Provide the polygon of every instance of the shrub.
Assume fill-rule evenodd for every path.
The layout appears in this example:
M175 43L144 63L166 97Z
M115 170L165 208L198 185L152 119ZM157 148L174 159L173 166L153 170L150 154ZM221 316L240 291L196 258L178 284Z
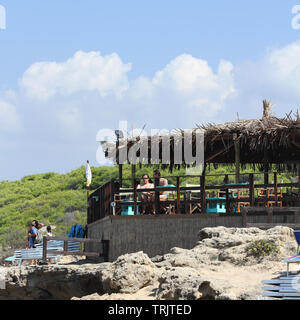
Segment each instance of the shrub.
M279 253L279 249L276 245L274 241L270 240L255 240L257 241L252 241L248 247L247 248L247 253L250 255L257 257L262 257L268 256L272 253L278 254Z

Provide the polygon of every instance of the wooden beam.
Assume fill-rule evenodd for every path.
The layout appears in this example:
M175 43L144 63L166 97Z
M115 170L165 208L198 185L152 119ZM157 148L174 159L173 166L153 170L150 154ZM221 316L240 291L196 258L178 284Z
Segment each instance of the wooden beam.
M46 263L47 261L47 237L43 237L43 262Z
M200 178L201 195L201 210L202 214L205 214L206 212L206 199L205 188L206 190L205 185L205 171L204 171L202 176Z
M123 182L123 165L121 164L119 164L119 180L120 188L122 188Z
M224 153L229 151L234 145L233 143L231 144L227 147L223 149L220 151L219 151L209 158L204 161L209 162L216 158L218 156Z
M76 252L60 251L52 250L48 250L48 253L53 254L62 255L83 256L98 257L102 255L100 253L90 252Z
M136 217L137 213L137 185L138 184L134 183L134 214Z
M110 201L109 208L110 206L109 211L109 215L113 215L113 211L114 209L111 205L114 201L115 200L114 197L115 199L114 194L115 194L114 185L115 184L114 180L111 180L110 187Z
M250 174L249 177L249 191L250 201L250 205L252 208L255 204L255 200L254 187L254 174Z
M131 172L132 184L132 188L134 188L136 175L136 165L132 165L131 168Z
M68 241L65 240L64 243L64 251L68 251Z
M236 134L234 137L235 156L235 182L236 184L240 183L240 141L238 140Z
M180 177L177 177L177 214L181 214L180 198Z
M231 210L229 200L229 190L230 189L226 188L226 197L225 206L227 215L229 213L231 213Z
M298 172L298 192L299 202L300 200L300 167L299 165Z
M154 181L155 189L155 212L156 214L160 214L160 193L158 189L157 188L159 185L159 179L157 178L155 178L155 183Z
M80 238L75 238L59 237L43 237L47 239L47 241L54 240L66 241L77 242L90 243L88 242L101 243L104 241L98 239L94 239Z
M277 208L278 202L278 184L277 173L274 173L274 187L275 199L276 203L275 204Z
M300 148L300 144L299 143L295 141L291 141L293 145L294 144L296 147Z
M264 183L266 189L267 187L267 186L269 183L269 175L266 171L264 174Z

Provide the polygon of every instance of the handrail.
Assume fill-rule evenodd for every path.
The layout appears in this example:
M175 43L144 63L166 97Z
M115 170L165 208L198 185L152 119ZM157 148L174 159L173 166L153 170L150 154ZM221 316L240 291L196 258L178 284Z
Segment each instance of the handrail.
M225 189L223 190L230 189L249 189L249 184L237 184L235 185L228 185L210 186L206 186L206 190L221 189ZM163 191L177 191L177 187L159 187L158 189L154 188L146 189L137 189L138 194L139 193L146 192L155 192L156 190ZM277 184L278 188L289 187L298 187L298 183L284 183L280 184ZM274 188L274 184L266 184L268 185L260 184L256 184L255 183L254 188L265 188L265 187L269 188ZM182 191L188 191L199 190L200 186L198 187L193 186L195 187L180 187L181 192ZM134 192L134 188L125 188L121 190L119 190L120 195L121 194L123 193Z
M170 179L176 179L177 177L182 178L199 178L203 175L175 175L173 176L163 176L163 178ZM236 173L218 173L216 174L205 174L206 177L217 177L232 176L236 176ZM258 176L256 175L263 175L266 173L262 172L247 172L245 173L240 173L240 176L248 176L251 174ZM132 178L122 178L122 181L132 181ZM266 174L272 175L276 173L277 172L269 172ZM143 179L136 177L133 179L141 180ZM117 181L120 179L116 178L115 181Z
M175 206L177 214L181 214L183 207L186 214L193 212L190 206L186 206L192 203L198 203L197 208L202 214L206 213L207 204L213 204L220 200L207 198L207 192L216 191L224 192L226 213L233 213L236 205L240 211L240 203L245 202L241 205L247 205L254 206L260 203L265 206L274 205L282 206L284 200L285 204L295 205L295 202L300 201L300 186L300 182L282 183L278 183L278 173L274 172L274 182L270 183L266 175L271 175L272 173L265 173L260 172L256 173L241 173L241 176L248 176L248 182L232 184L224 184L224 182L219 185L214 185L208 184L206 178L211 176L218 177L234 176L234 173L226 173L196 176L176 176L166 177L173 186L158 186L158 179L155 179L154 187L145 189L137 188L139 178L122 179L135 182L131 188L121 188L118 179L111 180L95 191L90 197L88 220L88 224L99 220L107 216L116 215L116 207L120 210L119 204L127 206L133 206L134 215L138 215L138 206L141 202L138 196L143 193L152 193L155 199L149 199L145 202L154 204L155 212L160 213L161 203L167 204L175 201ZM258 200L255 194L256 190L260 189L273 188L275 197L267 193L267 197L261 198ZM290 194L285 194L284 197L278 197L278 190L281 188L295 188L299 191L296 191L295 197ZM231 191L236 192L236 190L248 190L247 197L237 198L230 197ZM165 201L160 200L160 194L163 192L171 192L175 195L174 199L169 199ZM194 186L183 186L181 179L185 179L189 177L194 178ZM115 195L125 196L125 193L131 193L134 198L130 201L127 199L120 199L117 203ZM200 199L191 199L189 192L194 191L200 194ZM265 182L255 181L254 175L264 176ZM184 199L181 198L184 193Z
M108 241L96 239L80 238L76 238L56 237L52 237L44 236L43 239L43 261L47 263L47 253L54 253L58 255L77 255L82 256L99 257L103 257L108 258L108 253L106 254L102 254L98 252L85 252L81 251L75 252L69 252L68 249L68 242L72 242L89 243L93 242L96 243L100 243L104 244ZM48 241L52 241L50 240L62 241L64 242L64 246L63 251L51 250L47 250L47 245Z

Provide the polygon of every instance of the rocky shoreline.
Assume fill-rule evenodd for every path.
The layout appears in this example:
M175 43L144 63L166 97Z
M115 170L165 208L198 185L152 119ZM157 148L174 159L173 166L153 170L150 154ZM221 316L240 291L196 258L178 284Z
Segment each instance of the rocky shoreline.
M167 254L150 259L145 253L141 252L123 255L112 263L92 264L85 261L60 265L16 267L6 268L6 290L0 290L0 300L101 300L248 300L254 300L261 299L261 280L275 278L285 271L286 266L281 259L294 255L297 247L292 229L280 226L265 231L255 228L244 229L219 227L215 228L205 228L199 232L199 241L192 250L174 248ZM257 257L249 252L249 244L256 240L271 241L275 243L278 251L266 256Z

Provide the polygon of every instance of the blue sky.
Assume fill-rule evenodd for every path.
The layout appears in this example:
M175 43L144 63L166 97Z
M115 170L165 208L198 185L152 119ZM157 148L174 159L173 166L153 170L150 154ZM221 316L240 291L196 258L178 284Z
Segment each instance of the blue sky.
M192 128L195 123L229 121L233 120L237 112L241 118L258 117L262 114L261 100L266 98L274 102L274 114L283 116L293 108L298 108L300 96L300 55L300 30L294 30L291 25L293 7L298 4L296 0L235 1L231 0L193 1L142 1L50 0L40 1L0 0L0 4L6 8L7 28L0 31L0 146L2 150L0 161L0 179L14 180L29 174L49 171L66 172L84 164L85 159L90 159L93 165L99 165L96 160L97 143L96 138L97 131L102 128L116 128L119 120L128 120L130 125L140 127L147 123L147 128Z

